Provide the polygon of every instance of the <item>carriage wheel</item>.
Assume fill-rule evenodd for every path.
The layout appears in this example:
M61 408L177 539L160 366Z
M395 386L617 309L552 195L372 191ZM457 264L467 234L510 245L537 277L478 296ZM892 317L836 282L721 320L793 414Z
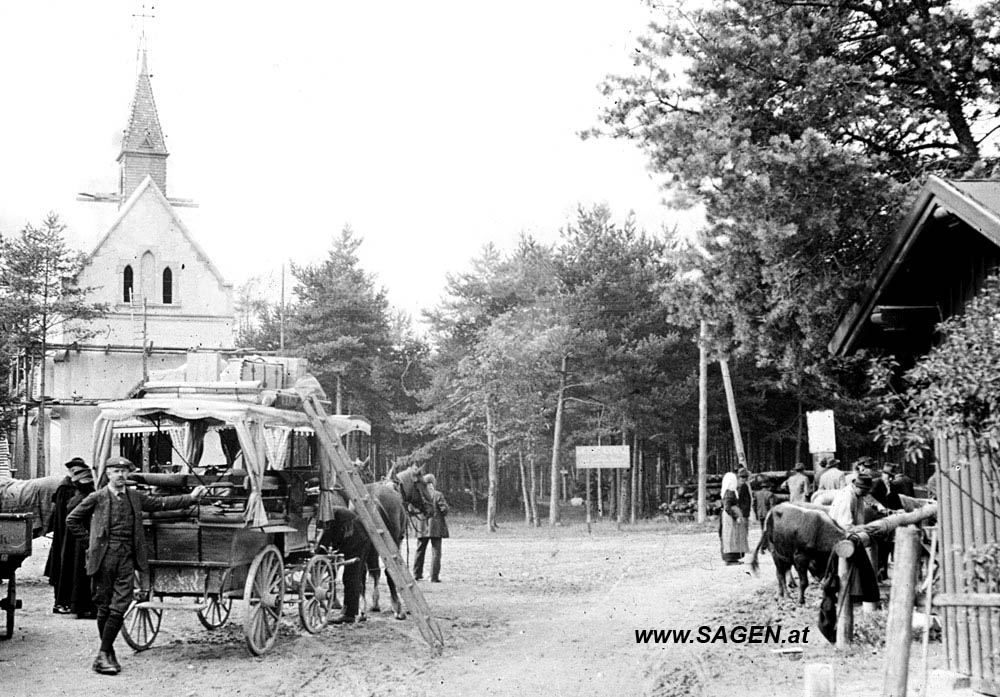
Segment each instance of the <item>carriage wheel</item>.
M8 587L6 601L0 605L6 608L6 630L3 639L11 639L14 629L14 618L17 605L16 580L13 572L8 581Z
M221 594L209 596L206 606L197 613L198 618L202 625L207 629L212 630L220 628L226 624L230 616L232 607L232 598L222 598Z
M218 593L207 596L206 606L198 611L197 615L200 622L206 629L211 630L220 628L226 624L230 618L232 607L232 598L223 596L229 589L229 582L231 578L232 568L227 568L222 575L219 586ZM209 579L205 579L207 587Z
M124 616L121 632L127 644L136 651L142 651L149 648L157 636L162 618L162 610L142 607L137 607L138 603L133 601Z
M302 626L309 632L314 634L320 632L327 623L333 610L333 601L335 597L335 571L333 566L325 556L314 556L307 562L299 587L299 615Z
M263 655L272 647L278 632L285 591L285 578L282 559L278 549L272 545L268 545L253 559L248 574L244 594L246 605L246 616L244 626L244 632L247 645L252 654L258 656Z

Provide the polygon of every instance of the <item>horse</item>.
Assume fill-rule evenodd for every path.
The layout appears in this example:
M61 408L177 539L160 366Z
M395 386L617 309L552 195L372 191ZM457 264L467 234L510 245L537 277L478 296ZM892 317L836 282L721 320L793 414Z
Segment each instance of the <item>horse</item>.
M430 510L431 502L430 494L422 476L422 469L413 466L395 474L395 478L367 484L366 489L374 502L387 531L398 549L408 524L408 506L424 513ZM372 601L370 608L373 612L380 612L379 582L381 577L380 556L373 544L365 564L373 584ZM396 619L405 619L406 615L399 600L397 590L391 574L385 574L390 593L391 606ZM336 489L334 493L339 496L344 506L350 505L342 489ZM366 614L366 607L361 614Z
M33 513L33 537L39 537L45 533L54 506L53 499L56 489L69 479L66 475L55 475L29 479L0 478L0 511L7 513Z

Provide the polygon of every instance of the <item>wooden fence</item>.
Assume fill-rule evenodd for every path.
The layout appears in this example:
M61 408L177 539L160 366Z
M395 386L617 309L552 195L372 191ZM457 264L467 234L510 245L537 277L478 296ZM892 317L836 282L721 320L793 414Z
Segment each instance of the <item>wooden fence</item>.
M996 475L989 455L978 450L969 437L937 439L935 447L938 464L941 542L940 553L943 593L934 596L933 604L943 610L943 632L949 670L969 676L974 690L995 696L1000 694L1000 596L997 575L976 573L967 555L997 542L1000 529L998 494Z

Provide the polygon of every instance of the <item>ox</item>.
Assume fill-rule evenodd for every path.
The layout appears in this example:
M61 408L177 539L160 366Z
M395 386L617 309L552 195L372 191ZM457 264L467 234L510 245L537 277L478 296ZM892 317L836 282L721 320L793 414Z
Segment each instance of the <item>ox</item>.
M786 503L775 506L766 517L762 536L751 557L751 568L756 575L759 567L757 557L762 549L767 548L771 551L774 560L779 589L779 596L783 598L787 596L786 576L793 565L799 575L799 605L804 604L809 571L818 579L823 577L831 554L838 543L847 539L847 532L833 521L825 511L825 507L816 504Z

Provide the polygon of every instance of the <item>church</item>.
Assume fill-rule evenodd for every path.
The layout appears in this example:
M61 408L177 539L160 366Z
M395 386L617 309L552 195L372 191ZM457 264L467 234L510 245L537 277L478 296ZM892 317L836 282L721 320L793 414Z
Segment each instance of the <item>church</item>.
M46 394L44 414L29 408L15 428L14 463L20 478L63 473L61 464L77 456L90 460L92 429L101 402L127 397L153 373L189 367L187 379L216 380L234 346L233 285L226 281L185 225L177 210L191 202L167 197L167 153L143 49L135 91L118 158L118 191L110 194L82 194L80 200L119 207L116 217L87 255L77 279L79 287L92 289L86 300L107 304L108 314L87 327L92 334L86 340L70 343L69 335L55 336L44 361ZM37 370L26 403L38 404L41 381ZM44 419L43 444L39 447L39 419ZM38 450L44 448L44 465Z

